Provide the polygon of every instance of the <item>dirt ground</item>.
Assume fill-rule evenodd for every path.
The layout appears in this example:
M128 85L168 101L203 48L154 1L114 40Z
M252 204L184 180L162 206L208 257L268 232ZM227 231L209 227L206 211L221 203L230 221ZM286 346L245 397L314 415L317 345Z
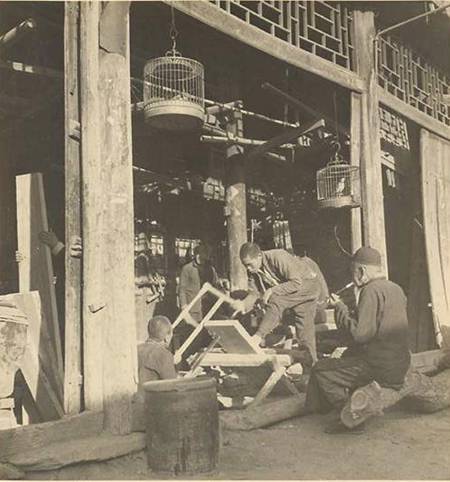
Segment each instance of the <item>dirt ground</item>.
M322 432L329 421L328 416L310 416L293 419L271 427L250 432L224 432L219 466L215 473L192 477L196 479L298 479L302 480L325 479L450 479L450 410L431 415L415 415L397 408L391 412L370 422L365 433L360 435L329 435ZM148 480L161 479L165 477L148 471L144 451L105 462L70 466L56 471L26 474L28 479L67 480L135 479Z

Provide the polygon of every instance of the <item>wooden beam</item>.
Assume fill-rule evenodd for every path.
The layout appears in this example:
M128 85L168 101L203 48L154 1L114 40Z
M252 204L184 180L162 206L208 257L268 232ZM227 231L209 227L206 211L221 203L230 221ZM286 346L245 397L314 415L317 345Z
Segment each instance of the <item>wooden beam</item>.
M225 212L227 228L231 290L247 289L248 279L246 270L241 261L239 255L240 248L247 240L246 184L245 179L245 164L242 146L234 145L228 147L226 151L227 162L225 163L226 177ZM226 129L229 133L239 137L243 137L243 123L242 114L238 112L233 112L231 119L227 124Z
M101 161L100 147L99 90L99 29L100 3L95 1L80 2L80 75L82 143L82 206L83 258L83 289L82 293L83 305L83 316L84 396L86 408L95 411L103 411L103 333L105 318L105 302L104 292L105 276L103 262L104 251L103 238L103 230L105 217L104 208L104 179L102 174L105 170Z
M351 94L351 125L350 130L351 134L350 139L350 161L351 165L361 168L361 128L362 118L361 120L362 108L361 104L362 102L361 95L353 92ZM353 253L362 246L362 230L361 207L351 209L351 251ZM360 177L357 181L360 182Z
M231 15L209 2L189 1L174 1L164 0L165 3L211 27L230 36L235 39L300 69L310 72L351 90L358 92L364 92L365 86L361 79L354 73L346 69L305 51L271 35Z
M307 414L304 405L306 396L303 394L283 398L276 400L271 400L256 406L251 406L242 410L228 410L220 413L220 421L223 429L232 430L251 430L266 427L288 419Z
M15 27L4 34L0 36L0 53L3 53L6 49L11 47L25 36L36 28L36 22L30 18L25 20Z
M402 115L422 127L435 134L440 136L446 140L450 140L450 127L440 122L403 101L392 94L386 91L382 87L378 86L378 94L380 103Z
M19 427L13 429L0 431L0 461L8 461L16 455L25 454L31 450L38 448L47 446L53 443L58 443L84 437L94 436L102 432L103 426L103 414L100 412L92 412L86 411L81 414L65 417L61 420L31 425Z
M58 79L63 79L64 73L60 71L54 69L26 64L21 62L5 60L0 60L0 68L28 74L31 74Z
M72 126L75 122L79 128L80 115L79 74L78 70L79 60L79 32L80 6L78 2L66 1L65 6L64 37L65 46L64 51L65 85L65 245L70 246L74 237L81 235L81 182L80 175L81 153L80 142L71 136ZM65 249L65 362L64 385L64 407L66 414L75 414L80 412L81 406L82 365L81 320L81 260L70 256L70 249Z
M245 157L246 161L250 161L255 159L273 149L279 148L282 144L290 142L297 138L310 133L320 128L325 126L325 122L321 119L312 122L303 127L303 125L283 132L282 133L250 151Z
M353 13L355 50L358 72L367 87L361 97L362 134L361 139L361 173L363 232L363 244L378 249L381 254L386 274L387 274L387 259L383 196L379 113L378 108L378 91L376 71L374 61L374 44L375 28L374 13L370 11L363 11L355 10Z
M142 451L146 446L146 433L133 433L125 435L114 435L107 432L104 432L94 436L83 438L78 437L74 439L35 448L34 450L27 450L11 458L10 462L16 466L26 471L34 471L32 472L54 470L74 464L93 463L116 458L132 453Z
M100 20L100 37L101 41L99 86L100 116L101 164L105 174L102 186L96 187L104 192L103 196L107 230L105 230L104 263L105 281L108 287L105 291L107 328L104 334L105 347L103 355L103 377L105 424L105 429L116 434L125 434L131 432L132 422L132 397L137 389L137 354L135 309L134 256L134 207L132 154L129 37L129 15L127 2L108 2L102 12Z
M347 137L350 135L349 129L345 127L340 124L336 124L336 120L324 114L309 106L300 100L293 97L267 82L264 82L261 87L262 89L275 94L282 99L295 108L300 109L307 113L316 118L323 118L331 129L335 130L336 127L338 131L341 135Z

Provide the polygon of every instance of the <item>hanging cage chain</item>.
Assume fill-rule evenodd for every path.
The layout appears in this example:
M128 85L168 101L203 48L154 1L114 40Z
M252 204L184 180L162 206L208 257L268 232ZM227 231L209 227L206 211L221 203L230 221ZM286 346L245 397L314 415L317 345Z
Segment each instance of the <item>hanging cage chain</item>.
M171 6L171 20L169 34L170 38L172 42L172 48L165 54L176 57L174 56L181 56L180 52L176 49L177 45L177 38L179 33L176 27L175 18L175 13L174 8L175 7Z

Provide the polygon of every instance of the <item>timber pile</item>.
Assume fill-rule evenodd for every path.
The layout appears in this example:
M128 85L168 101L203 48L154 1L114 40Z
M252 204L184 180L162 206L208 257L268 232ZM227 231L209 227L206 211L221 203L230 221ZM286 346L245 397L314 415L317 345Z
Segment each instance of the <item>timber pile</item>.
M413 367L407 375L404 386L398 391L393 389L382 387L375 381L355 391L341 412L341 420L343 424L350 428L356 427L371 417L383 414L385 410L403 399L405 406L412 410L423 413L431 413L441 410L450 406L450 370L446 370L450 365L450 353L446 353L440 360L437 369L443 371L432 378L418 371Z

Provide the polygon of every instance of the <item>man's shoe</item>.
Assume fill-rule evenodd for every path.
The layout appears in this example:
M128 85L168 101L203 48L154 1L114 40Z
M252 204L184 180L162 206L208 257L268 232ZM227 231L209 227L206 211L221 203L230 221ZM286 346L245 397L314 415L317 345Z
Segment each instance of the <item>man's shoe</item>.
M363 423L355 427L351 428L346 427L339 419L325 428L324 432L332 435L339 434L361 435L361 434L365 433L365 424Z

